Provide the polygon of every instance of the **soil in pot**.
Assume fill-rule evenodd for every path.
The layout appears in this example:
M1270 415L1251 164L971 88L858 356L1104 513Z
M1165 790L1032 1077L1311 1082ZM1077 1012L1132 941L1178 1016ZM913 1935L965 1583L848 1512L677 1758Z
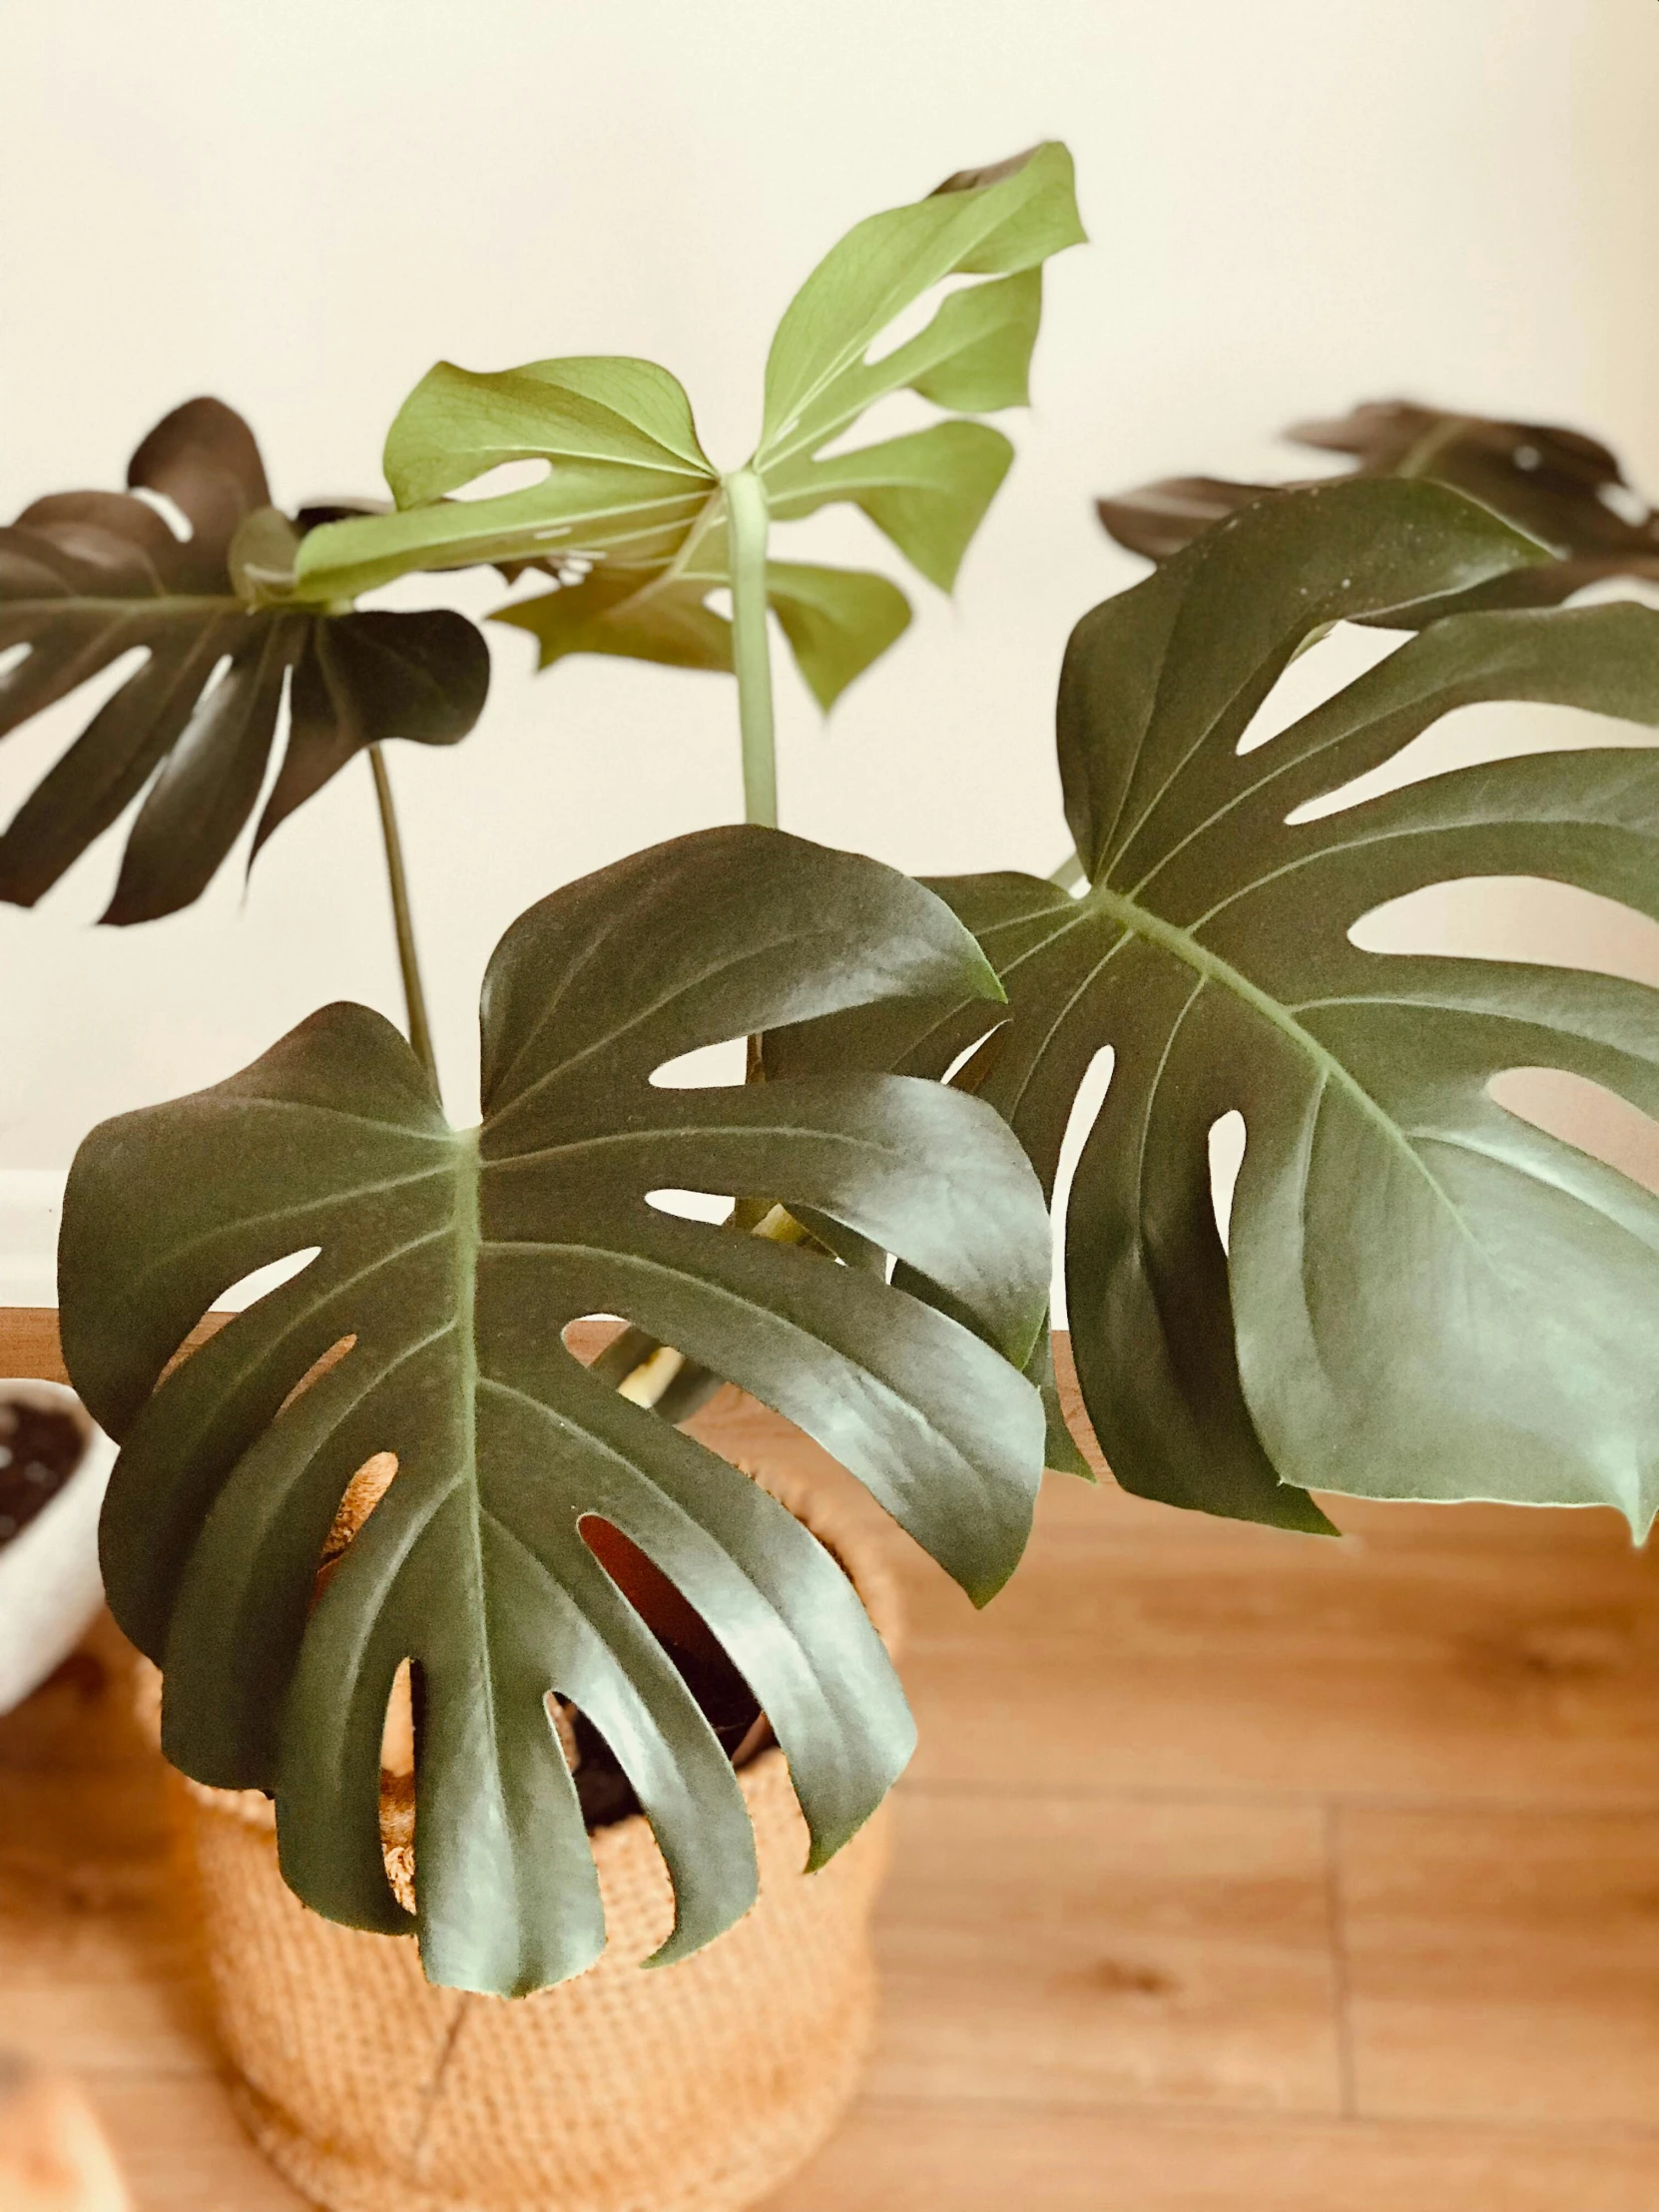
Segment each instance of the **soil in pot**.
M0 1546L17 1536L65 1486L87 1456L87 1436L83 1424L67 1411L11 1397L0 1397Z

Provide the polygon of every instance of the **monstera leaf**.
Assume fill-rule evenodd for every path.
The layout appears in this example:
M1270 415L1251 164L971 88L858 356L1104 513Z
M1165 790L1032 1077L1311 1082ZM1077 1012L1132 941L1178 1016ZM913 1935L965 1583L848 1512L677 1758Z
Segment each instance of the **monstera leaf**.
M768 1038L766 1062L778 1074L865 1064L939 1073L990 1030L957 1079L1008 1117L1050 1191L1079 1084L1099 1051L1113 1052L1109 1091L1076 1165L1065 1225L1068 1311L1083 1398L1113 1472L1130 1488L1179 1504L1302 1528L1326 1526L1309 1488L1381 1497L1616 1504L1643 1533L1659 1500L1659 1422L1651 1351L1659 1328L1659 1203L1631 1182L1499 1106L1492 1081L1511 1068L1565 1069L1659 1113L1659 994L1633 982L1549 967L1366 951L1351 936L1362 917L1407 891L1460 876L1553 877L1659 916L1659 756L1637 749L1563 752L1467 768L1310 818L1303 812L1385 762L1449 709L1492 698L1556 702L1659 725L1659 614L1635 605L1466 614L1440 621L1278 737L1241 755L1245 727L1291 656L1324 625L1479 590L1540 553L1489 511L1433 484L1362 481L1291 493L1247 508L1077 626L1061 678L1059 753L1068 814L1090 884L1082 897L1018 874L933 883L980 938L1008 990L1008 1019L969 1005L870 1009ZM1212 1208L1209 1133L1237 1109L1247 1135L1226 1248Z
M338 614L258 605L257 558L290 562L299 529L272 508L262 460L248 424L221 401L199 397L167 416L141 443L128 469L129 486L167 499L191 529L180 538L157 507L134 495L79 491L38 500L0 534L0 738L140 649L146 657L99 708L0 836L0 898L31 906L143 792L105 922L152 920L191 903L208 885L253 811L266 777L285 684L290 684L290 725L281 764L260 820L254 849L364 747L396 736L434 745L456 743L475 723L488 689L488 653L476 628L454 612Z
M1558 555L1552 563L1527 565L1465 593L1426 602L1406 615L1390 613L1390 621L1420 626L1449 612L1483 607L1557 604L1588 583L1616 575L1659 579L1659 518L1631 489L1614 454L1599 441L1572 429L1462 415L1408 401L1365 402L1341 420L1298 424L1285 434L1302 445L1354 456L1357 475L1426 478L1463 490L1544 542ZM1298 485L1277 486L1196 477L1164 480L1096 503L1107 533L1128 549L1161 562L1184 549L1209 525L1255 500Z
M508 930L483 989L483 1126L453 1131L403 1038L362 1006L329 1006L217 1089L103 1125L83 1145L70 1179L60 1256L64 1352L88 1406L123 1442L102 1531L109 1598L129 1634L166 1669L165 1745L200 1780L275 1791L283 1875L317 1912L371 1930L408 1927L382 1872L376 1813L382 1721L400 1661L423 1671L416 1879L423 1963L435 1981L514 1993L579 1972L603 1947L599 1894L577 1799L545 1701L561 1692L607 1737L651 1821L674 1878L679 1913L665 1958L709 1940L755 1898L754 1844L733 1769L675 1668L584 1541L587 1516L619 1529L684 1592L751 1683L783 1744L821 1862L864 1821L909 1755L912 1725L881 1646L838 1566L788 1512L726 1461L589 1374L560 1340L575 1317L618 1314L748 1388L820 1439L978 1600L1009 1574L1025 1541L1040 1464L1042 1409L1021 1375L1047 1297L1047 1217L1021 1148L990 1109L936 1085L853 1074L703 1090L654 1086L653 1071L690 1050L780 1021L911 993L1000 995L975 941L936 899L892 870L769 831L735 828L656 847L549 897ZM658 1210L653 1192L775 1195L904 1260L933 1293L931 1305L861 1268ZM315 1246L317 1256L156 1384L194 1322L251 1269ZM313 1605L318 1560L348 1478L380 1450L399 1470ZM323 1354L344 1345L338 1364L293 1395Z
M549 567L556 587L497 616L537 637L543 666L574 652L612 654L701 669L733 668L732 624L707 601L734 576L730 485L702 450L685 390L666 370L640 359L587 357L545 360L490 374L439 363L404 403L387 439L386 470L400 513L341 522L311 533L297 550L295 595L308 602L352 596L409 571L486 562ZM834 501L857 505L926 579L946 590L1012 458L1007 438L970 416L1023 404L1040 313L1042 261L1081 240L1068 153L1052 143L999 166L951 177L929 199L866 219L831 251L789 306L770 349L761 440L745 474L763 493L762 521L796 521ZM897 586L874 574L766 563L766 593L809 684L826 709L905 628L909 606ZM953 418L854 450L827 451L879 399L907 388ZM947 294L923 329L871 361L870 348L911 304L950 277L988 278ZM450 497L503 463L546 461L543 481L501 496Z

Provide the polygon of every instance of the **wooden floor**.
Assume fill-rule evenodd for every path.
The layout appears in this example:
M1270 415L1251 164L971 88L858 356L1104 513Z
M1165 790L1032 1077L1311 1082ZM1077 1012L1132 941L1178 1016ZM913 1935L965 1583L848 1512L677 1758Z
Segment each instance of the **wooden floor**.
M1051 1482L1027 1566L983 1617L901 1544L914 1628L905 1667L923 1746L898 1795L898 1858L881 1916L885 2023L866 2093L836 2140L777 2202L775 2212L1654 2212L1659 2206L1659 1562L1634 1552L1612 1515L1334 1508L1353 1535L1342 1545L1207 1522L1073 1483ZM224 2102L167 1879L160 1775L127 1723L110 1628L0 1730L0 2040L76 2069L90 2087L147 2212L271 2212L299 2203L243 2142Z

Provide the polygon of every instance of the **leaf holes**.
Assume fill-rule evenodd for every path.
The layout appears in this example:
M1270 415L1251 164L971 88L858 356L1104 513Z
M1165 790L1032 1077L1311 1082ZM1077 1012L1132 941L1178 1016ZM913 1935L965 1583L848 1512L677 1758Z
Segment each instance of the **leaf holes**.
M235 667L233 656L227 653L218 658L203 684L187 730L194 724L200 726L219 689L231 681ZM175 747L170 751L161 764L158 773L163 773Z
M704 1088L741 1086L745 1079L747 1059L746 1039L736 1038L693 1049L664 1063L652 1072L649 1081L656 1088Z
M588 1365L628 1326L624 1317L608 1314L594 1313L574 1318L565 1323L560 1333L561 1341L565 1349L584 1366Z
M1504 1070L1487 1084L1487 1094L1508 1113L1615 1170L1650 1193L1659 1194L1659 1121L1595 1081L1560 1068L1530 1067Z
M1067 1321L1062 1265L1066 1242L1065 1225L1075 1173L1084 1148L1103 1107L1115 1067L1115 1049L1105 1045L1093 1055L1074 1096L1058 1158L1051 1211L1053 1223L1056 1260L1051 1296L1051 1313L1054 1327L1065 1328Z
M636 1404L651 1408L675 1425L688 1419L722 1387L722 1377L689 1362L681 1352L660 1342L646 1330L611 1316L589 1315L566 1324L560 1336L566 1350L608 1386Z
M146 485L131 487L130 496L150 509L162 519L175 539L181 543L191 543L196 535L190 515L167 493Z
M680 1218L724 1225L733 1211L733 1196L670 1188L646 1192L646 1202L656 1211Z
M947 1067L941 1080L948 1085L967 1067L990 1037L998 1034L1007 1019L1005 1015L1002 1020L991 1022L981 1034L956 1054Z
M1652 732L1635 725L1614 723L1585 709L1575 709L1561 704L1517 701L1485 701L1453 709L1373 770L1292 810L1285 820L1293 827L1345 812L1386 794L1460 768L1526 756L1614 746L1635 749L1653 746Z
M354 1471L340 1497L322 1545L310 1595L310 1604L313 1608L333 1578L351 1546L389 1490L399 1468L398 1456L387 1449L373 1454Z
M382 1775L399 1780L413 1777L415 1770L415 1664L406 1657L396 1669L383 1723L379 1762Z
M925 288L886 321L862 357L863 366L873 368L885 361L929 326L946 298L960 292L976 288L984 280L978 272L957 271ZM830 451L832 447L825 446L814 450Z
M318 1255L320 1248L314 1247L247 1277L217 1298L171 1355L157 1379L158 1387L235 1312L244 1310L296 1274ZM339 1340L288 1392L278 1408L278 1416L302 1389L356 1342L354 1337ZM276 1279L266 1282L268 1274Z
M1615 900L1573 885L1522 876L1468 876L1423 887L1369 911L1348 930L1349 939L1362 950L1496 959L1598 972L1659 985L1659 924Z
M1281 673L1251 719L1235 750L1240 757L1254 753L1392 653L1403 643L1400 634L1340 621L1312 637Z
M1599 501L1622 520L1634 527L1643 527L1650 521L1648 505L1633 488L1622 480L1603 482L1596 488Z
M311 1366L292 1386L282 1400L277 1412L278 1419L315 1382L339 1364L354 1347L357 1341L355 1334L351 1333L336 1340Z
M253 1271L224 1290L214 1302L215 1311L240 1312L249 1309L298 1275L319 1256L321 1247L312 1245Z
M387 1449L372 1454L352 1474L340 1498L321 1553L320 1588L322 1575L342 1557L387 1493L398 1471L398 1456Z
M501 462L445 496L463 503L506 496L529 489L548 480L552 473L552 462L546 457L530 457ZM560 536L569 537L569 526L549 526L558 528Z
M603 1516L588 1513L577 1523L590 1553L657 1640L735 1766L745 1765L772 1741L771 1730L753 1690L707 1622L673 1582L630 1537ZM617 1757L602 1734L578 1707L561 1700L570 1732L559 1731L568 1762L574 1744L572 1771L584 1815L590 1830L639 1811L639 1801Z
M1230 1230L1237 1181L1244 1160L1247 1138L1246 1125L1242 1113L1235 1108L1220 1117L1209 1127L1207 1143L1211 1198L1217 1233L1224 1251L1230 1253Z
M426 1699L424 1675L419 1662L404 1658L395 1671L382 1725L379 1759L379 1828L385 1874L394 1896L407 1913L416 1912L414 1848L417 1770Z

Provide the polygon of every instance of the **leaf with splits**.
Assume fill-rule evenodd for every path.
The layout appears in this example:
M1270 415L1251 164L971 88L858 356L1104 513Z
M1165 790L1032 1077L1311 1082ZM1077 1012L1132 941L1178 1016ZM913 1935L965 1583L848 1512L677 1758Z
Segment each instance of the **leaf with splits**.
M1390 611L1389 621L1418 627L1447 613L1487 607L1557 604L1590 583L1621 576L1659 581L1659 517L1631 487L1616 457L1602 442L1571 428L1480 417L1398 400L1363 403L1342 419L1295 424L1285 435L1304 446L1351 456L1358 476L1432 480L1463 491L1545 543L1556 559L1523 567L1462 593L1423 602L1405 613ZM1181 551L1213 523L1259 499L1307 484L1271 485L1205 477L1164 479L1096 502L1101 523L1118 544L1161 563Z
M1659 1505L1659 1437L1651 1348L1659 1332L1659 1199L1503 1106L1492 1085L1515 1068L1563 1069L1659 1115L1659 993L1632 981L1545 966L1365 950L1352 933L1367 914L1412 890L1473 875L1553 878L1659 917L1659 753L1625 747L1486 762L1334 807L1332 800L1453 709L1488 699L1557 703L1659 728L1659 613L1633 604L1476 612L1443 618L1270 742L1239 751L1250 720L1294 655L1332 621L1386 618L1489 589L1544 555L1487 508L1433 483L1359 479L1249 505L1079 623L1068 648L1059 701L1059 756L1068 816L1089 880L1083 896L1016 874L932 882L977 935L1008 991L1007 1018L963 1000L861 1009L768 1038L769 1069L887 1067L936 1076L969 1051L956 1080L1007 1117L1051 1193L1079 1087L1098 1053L1113 1053L1110 1088L1078 1156L1064 1228L1073 1351L1089 1418L1120 1482L1172 1503L1310 1530L1328 1525L1309 1493L1618 1506L1642 1536ZM1225 1245L1211 1205L1210 1132L1237 1110L1247 1137Z
M909 1756L913 1726L879 1640L834 1559L752 1479L582 1367L561 1336L581 1316L618 1314L779 1409L841 1461L978 1601L995 1592L1021 1554L1041 1466L1042 1406L1023 1375L1047 1299L1048 1231L1040 1190L1014 1136L988 1107L936 1084L849 1073L700 1090L656 1085L655 1072L694 1049L782 1022L896 998L1000 995L975 940L931 894L891 869L772 831L733 828L661 844L552 894L506 932L483 987L483 1125L454 1131L403 1038L360 1005L327 1007L226 1084L101 1126L78 1153L65 1202L60 1292L66 1360L89 1408L123 1443L102 1523L105 1581L119 1621L165 1669L168 1755L203 1782L274 1791L283 1876L318 1913L386 1933L411 1925L385 1883L377 1818L381 1732L399 1663L417 1663L425 1686L417 1782L416 1888L422 1960L432 1980L510 1994L581 1972L604 1944L598 1883L547 1694L569 1698L610 1743L664 1849L679 1905L665 1959L709 1941L754 1902L754 1845L733 1767L673 1664L587 1543L590 1516L622 1532L680 1589L750 1683L787 1755L820 1864L866 1819ZM768 1194L909 1268L925 1299L860 1266L661 1211L653 1193ZM171 1357L206 1310L251 1270L315 1247L313 1259L170 1372ZM318 1562L352 1471L389 1450L398 1472L317 1595ZM295 1386L345 1339L346 1354L295 1396Z
M473 727L488 691L488 655L479 631L458 613L343 613L260 604L261 567L289 565L300 527L273 508L263 463L249 426L223 402L201 397L165 417L133 454L126 493L78 492L41 498L0 534L0 738L139 652L143 656L97 710L0 835L0 898L32 906L137 800L107 923L148 921L192 903L207 887L251 816L267 776L285 690L291 713L280 766L262 813L252 850L366 746L395 738L452 745ZM183 537L164 518L163 501L189 526Z
M486 563L550 571L555 588L502 609L497 618L538 638L542 666L583 651L701 669L732 669L731 623L707 602L730 582L728 489L700 444L686 391L667 370L644 360L583 355L482 374L439 362L403 404L387 439L386 471L399 511L342 522L309 535L298 550L292 594L304 603L355 596L412 570ZM1082 238L1067 150L1051 143L989 169L954 175L923 201L867 218L826 256L783 316L769 354L762 435L751 463L774 523L798 521L834 502L857 506L925 578L946 591L1013 458L1008 439L973 416L1024 404L1041 306L1042 263ZM808 683L825 709L901 634L909 608L897 586L869 574L770 563L768 597ZM950 419L849 451L837 443L880 398L913 391ZM939 285L977 278L945 293L923 329L873 359L870 352L897 317ZM479 487L498 466L544 462L541 481L492 496Z

